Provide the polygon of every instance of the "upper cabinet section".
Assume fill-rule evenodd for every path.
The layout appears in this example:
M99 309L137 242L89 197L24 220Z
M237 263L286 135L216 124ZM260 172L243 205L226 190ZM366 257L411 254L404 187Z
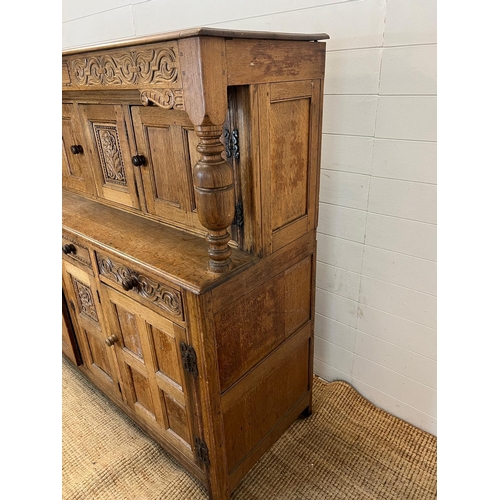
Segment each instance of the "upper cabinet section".
M201 28L63 52L62 63L63 113L63 159L64 187L106 204L207 237L208 271L222 274L232 268L231 249L235 246L262 258L316 228L325 47L326 34L296 34L236 31Z

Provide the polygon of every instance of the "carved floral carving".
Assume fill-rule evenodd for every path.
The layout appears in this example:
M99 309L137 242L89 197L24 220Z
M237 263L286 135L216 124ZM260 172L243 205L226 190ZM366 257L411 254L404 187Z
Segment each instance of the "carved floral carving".
M115 126L93 124L94 132L99 152L100 160L105 182L123 185L127 185L126 175L119 143L118 132Z
M155 281L123 265L117 264L110 259L99 254L97 254L98 267L101 274L113 280L118 283L123 283L123 281L132 278L136 278L138 283L134 290L140 295L159 307L173 314L182 318L183 314L181 297L179 292Z
M130 85L139 84L175 84L178 79L177 55L176 46L158 48L134 50L127 50L99 55L71 59L71 71L76 85L83 86Z

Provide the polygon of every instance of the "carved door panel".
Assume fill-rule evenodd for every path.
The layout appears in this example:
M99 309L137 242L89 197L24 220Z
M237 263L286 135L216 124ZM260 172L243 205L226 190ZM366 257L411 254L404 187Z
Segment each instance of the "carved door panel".
M93 194L94 192L93 181L88 166L88 152L84 142L84 138L79 126L76 104L72 103L62 103L62 181L63 187L76 191Z
M104 306L110 334L115 336L115 347L124 387L125 396L128 404L140 419L159 430L166 440L189 457L193 458L193 446L192 409L186 377L183 368L180 343L186 341L186 332L183 328L121 293L103 284L102 290Z
M106 332L102 322L102 312L100 306L98 293L93 278L81 269L63 260L63 289L68 302L70 313L82 356L84 365L100 383L101 387L121 399L121 394L117 376L116 358L112 347L106 344L107 338Z
M89 148L91 164L96 183L96 187L98 196L107 200L134 208L139 208L139 204L128 138L124 110L120 105L86 105L80 104L79 108L85 135Z
M196 210L193 185L192 170L200 156L196 149L198 139L189 118L185 112L152 107L132 106L132 118L137 145L137 158L143 158L143 164L138 167L142 178L145 196L147 212L156 215L183 226L199 228L202 232L207 232L199 222Z

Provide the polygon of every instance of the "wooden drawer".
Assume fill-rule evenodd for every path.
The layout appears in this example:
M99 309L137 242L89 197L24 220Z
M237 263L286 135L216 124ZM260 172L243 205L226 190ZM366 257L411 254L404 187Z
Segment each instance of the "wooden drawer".
M63 257L65 257L71 262L75 263L82 264L86 267L91 268L91 262L89 249L78 240L72 236L67 235L63 233L62 240L62 249Z
M122 262L114 256L110 256L100 252L96 252L96 257L101 281L112 286L144 304L148 306L152 306L171 319L176 322L184 322L184 314L181 294L180 290L172 285L163 283L150 276L142 270L138 269L134 264Z

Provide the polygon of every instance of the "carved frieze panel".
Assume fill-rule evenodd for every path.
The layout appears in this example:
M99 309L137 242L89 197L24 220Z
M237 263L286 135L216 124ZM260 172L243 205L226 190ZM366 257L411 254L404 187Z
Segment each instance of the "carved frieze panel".
M76 294L77 299L79 308L79 314L80 314L98 323L99 321L92 292L89 287L73 277L73 283Z
M70 71L73 85L86 87L93 86L153 85L158 84L167 87L180 87L180 77L178 51L177 44L166 45L162 44L161 46L145 48L118 49L104 53L82 57L69 58Z
M97 261L100 274L120 284L129 283L134 283L133 290L153 304L181 319L183 318L182 300L179 291L157 282L154 280L121 264L117 263L106 257L97 253Z
M126 186L127 184L126 175L119 142L118 131L115 125L103 125L94 123L93 128L96 141L98 148L101 166L105 183L111 183Z

